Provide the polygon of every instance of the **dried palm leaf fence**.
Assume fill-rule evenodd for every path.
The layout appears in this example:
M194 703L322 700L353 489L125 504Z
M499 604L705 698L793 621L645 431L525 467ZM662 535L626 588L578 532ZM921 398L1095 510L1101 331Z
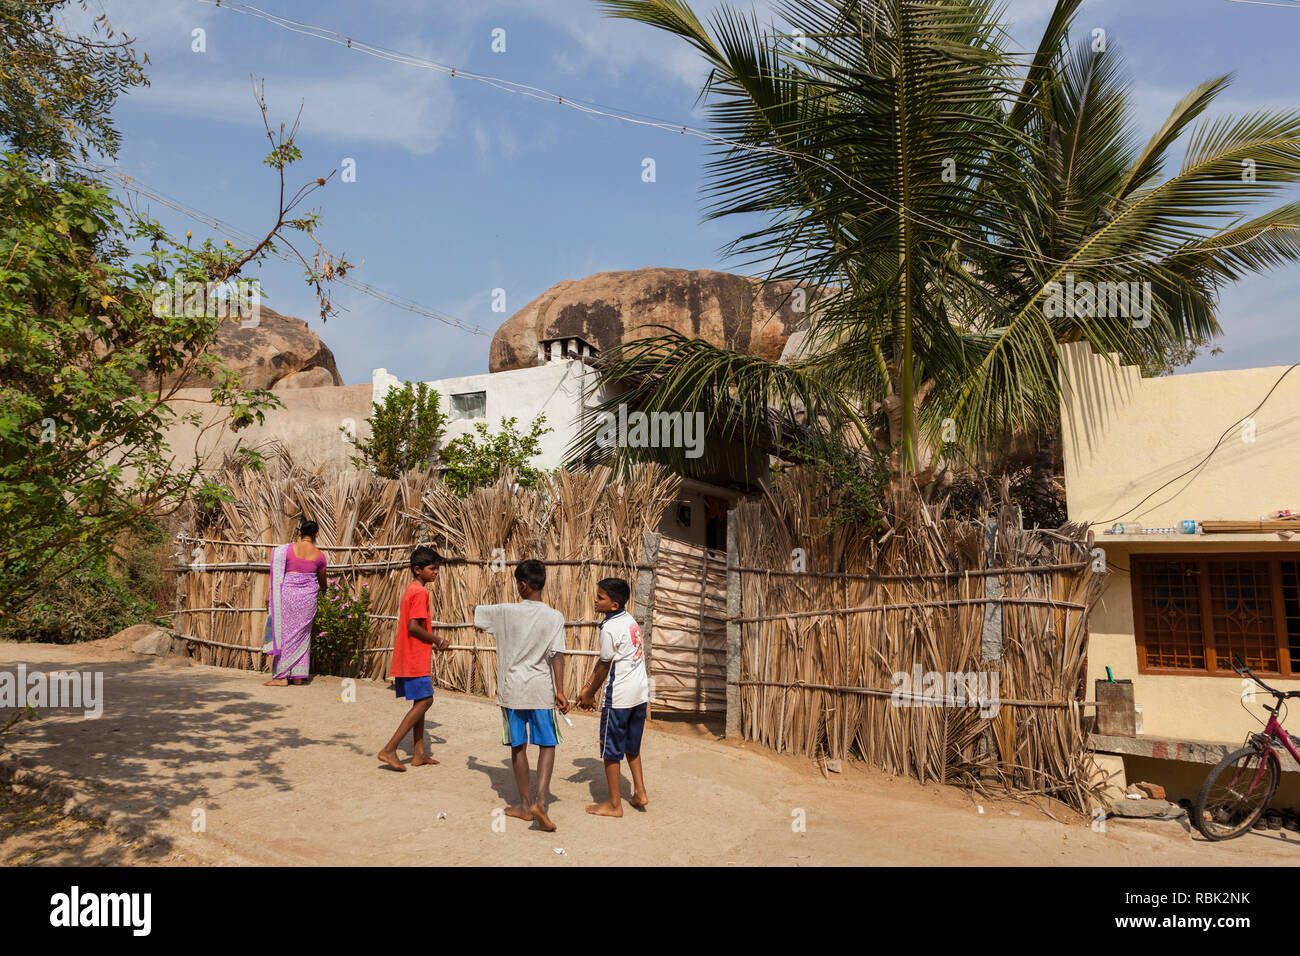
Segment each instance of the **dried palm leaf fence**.
M656 465L638 466L622 479L601 467L586 473L559 472L536 488L514 490L506 479L460 500L435 478L413 474L394 481L357 471L320 475L279 457L263 472L229 469L222 476L232 499L209 511L192 515L190 536L182 538L175 628L187 641L190 655L203 663L247 669L261 669L270 548L293 539L304 515L319 523L318 544L329 559L328 574L370 589L372 626L354 676L382 679L390 662L399 597L411 580L408 555L417 543L427 543L450 559L430 591L434 631L451 634L452 648L433 657L434 677L441 688L492 696L497 688L493 638L472 628L474 605L518 600L512 570L519 561L535 557L548 563L546 599L564 613L572 662L566 670L566 691L573 695L594 666L599 627L591 604L598 579L620 576L636 584L645 533L655 529L667 504L676 498L678 480Z
M1089 771L1080 711L1087 644L1087 615L1102 586L1089 561L1090 541L1078 527L1066 526L1058 532L1022 530L1014 510L1004 502L994 528L952 520L914 500L873 533L847 525L831 530L826 515L827 488L797 470L782 478L765 499L740 503L735 520L736 557L729 572L730 640L741 647L728 678L739 700L741 734L780 752L840 758L856 750L868 762L894 774L981 787L996 783L1017 794L1047 794L1082 809L1089 787ZM987 720L969 700L986 688L997 701L996 714Z

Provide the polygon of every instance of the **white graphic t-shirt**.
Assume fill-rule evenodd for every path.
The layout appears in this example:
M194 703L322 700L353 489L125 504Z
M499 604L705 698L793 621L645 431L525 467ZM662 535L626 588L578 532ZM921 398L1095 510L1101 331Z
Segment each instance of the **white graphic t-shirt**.
M624 609L606 617L600 629L599 659L610 663L604 706L618 709L630 708L649 702L649 688L640 629L633 616Z

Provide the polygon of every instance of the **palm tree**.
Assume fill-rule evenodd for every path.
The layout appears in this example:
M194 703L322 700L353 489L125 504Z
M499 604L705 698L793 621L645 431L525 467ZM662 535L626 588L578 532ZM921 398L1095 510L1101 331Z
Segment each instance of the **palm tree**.
M867 444L872 413L892 415L899 475L913 475L924 465L925 445L950 436L973 449L1056 420L1061 386L1058 343L1080 340L1132 364L1217 335L1216 290L1243 275L1300 258L1300 206L1291 203L1245 220L1248 208L1300 179L1300 112L1261 111L1192 126L1229 82L1221 76L1191 90L1148 143L1134 141L1121 60L1103 41L1069 47L1068 28L1081 0L1059 0L1033 58L1017 58L989 0L783 0L780 30L723 6L706 29L683 0L599 0L609 13L675 33L697 50L712 67L706 90L715 135L726 141L709 166L710 218L755 213L765 221L733 241L727 250L776 278L795 278L818 299L802 358L786 365L741 356L670 331L608 353L601 384L626 391L606 405L629 401L649 411L705 411L712 432L796 458L803 431L822 431ZM1182 168L1165 177L1169 151L1185 132L1191 136ZM1150 295L1116 309L1117 283ZM1110 308L1096 306L1098 284L1111 291ZM1062 293L1087 290L1077 301ZM590 430L578 442L590 450Z

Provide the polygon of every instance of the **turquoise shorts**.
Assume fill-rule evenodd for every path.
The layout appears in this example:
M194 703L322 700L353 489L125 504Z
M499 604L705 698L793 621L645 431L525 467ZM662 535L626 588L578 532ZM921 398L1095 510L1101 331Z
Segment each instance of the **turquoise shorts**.
M530 743L538 746L553 747L563 740L559 727L559 719L555 709L515 709L502 707L502 744L514 747L524 746Z

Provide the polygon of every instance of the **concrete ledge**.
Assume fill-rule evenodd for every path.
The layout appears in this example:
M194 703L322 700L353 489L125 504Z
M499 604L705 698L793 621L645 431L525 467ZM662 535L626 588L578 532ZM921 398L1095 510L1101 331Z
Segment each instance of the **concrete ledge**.
M1180 740L1140 736L1132 738L1112 735L1091 734L1088 738L1088 748L1099 753L1125 755L1214 765L1231 752L1240 748L1242 743L1228 744L1202 741ZM1300 772L1300 767L1284 749L1280 747L1276 749L1281 762L1281 770L1288 772Z

